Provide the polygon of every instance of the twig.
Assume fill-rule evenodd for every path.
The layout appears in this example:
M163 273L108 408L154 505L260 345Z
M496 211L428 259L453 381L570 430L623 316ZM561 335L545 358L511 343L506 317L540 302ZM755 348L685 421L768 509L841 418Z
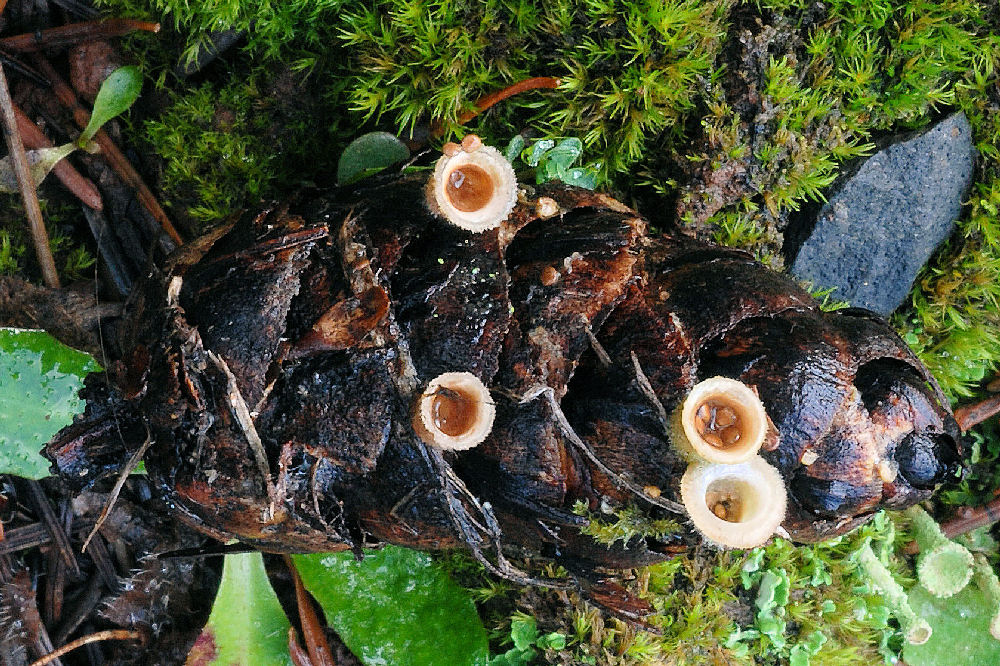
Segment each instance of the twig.
M32 663L31 666L45 666L55 660L71 651L90 643L107 640L132 640L141 641L143 638L143 634L135 630L117 629L119 630L106 630L97 632L77 639L57 649Z
M48 528L55 546L61 553L63 558L74 574L80 574L80 569L73 552L68 536L55 515L53 508L41 485L38 481L28 480L26 484L28 488L31 502L43 522Z
M28 53L55 48L70 46L83 42L117 37L136 31L159 32L161 24L152 22L115 18L106 20L75 23L29 33L7 37L0 39L0 46L17 53Z
M555 89L561 84L560 79L553 77L536 77L523 80L494 93L481 97L474 105L472 110L462 113L457 120L458 124L465 124L497 103L517 94L540 89ZM444 134L444 127L440 122L436 122L431 129L431 138L437 138Z
M954 415L960 429L964 432L978 424L1000 413L1000 394L985 399L979 402L969 405L962 406L955 410Z
M941 532L950 540L974 530L1000 521L1000 497L978 507L966 507L955 516L940 525ZM919 547L915 541L908 543L904 550L908 554L915 554L921 551Z
M303 635L308 653L308 663L312 666L336 666L328 641L307 593L291 558L285 554L284 561L291 573L295 587L296 602L299 614ZM290 629L289 640L289 647L299 648L298 659L304 662L296 636Z
M66 159L60 161L53 167L52 172L63 184L66 188L88 207L95 210L103 210L103 202L99 192L94 184L75 169ZM33 149L52 147L53 143L48 139L42 131L20 108L14 105L14 112L20 134L26 148Z
M92 530L85 540L81 549L81 553L85 552L92 539L106 520L117 499L124 484L130 475L138 466L153 441L147 426L147 436L143 444L132 455L120 472L115 484Z
M183 244L183 240L147 185L143 181L140 175L117 147L104 130L99 130L94 137L101 149L101 155L118 176L129 186L135 189L138 201L146 208L168 236L178 245ZM37 55L32 56L34 64L51 82L53 91L60 102L73 114L74 120L81 129L85 128L91 116L79 103L74 92L44 57Z
M10 159L15 173L24 204L37 257L45 285L50 288L59 288L60 284L38 200L33 180L31 176L27 158L18 128L6 77L2 65L0 65L0 107Z
M52 638L56 644L64 644L68 639L83 623L102 599L102 580L98 577L92 577L84 592L75 601L75 605L67 614L63 622L53 634Z

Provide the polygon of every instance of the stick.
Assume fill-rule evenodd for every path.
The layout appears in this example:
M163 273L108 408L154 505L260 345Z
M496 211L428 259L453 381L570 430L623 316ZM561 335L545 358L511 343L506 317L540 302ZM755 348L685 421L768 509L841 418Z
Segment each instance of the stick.
M284 555L284 561L292 576L295 588L296 601L303 635L308 653L308 663L312 666L336 666L329 643L295 566L289 555ZM294 633L294 629L290 628L289 641L290 649L294 645L301 653L301 648ZM300 661L303 655L298 654Z
M955 410L954 415L959 426L963 433L978 424L1000 413L1000 395L994 395L979 402L969 405L962 406Z
M94 137L101 149L100 154L109 165L122 180L136 191L136 198L146 208L168 236L178 245L183 244L183 240L147 185L143 181L140 175L117 147L104 130L99 130ZM51 82L53 91L60 102L73 114L74 120L81 129L85 128L91 116L79 103L75 94L68 84L64 82L52 65L43 57L37 54L32 56L34 64Z
M562 81L554 77L535 77L520 81L508 87L480 98L475 104L473 110L462 113L457 120L458 124L465 124L495 104L517 94L539 89L556 89ZM432 138L439 138L445 132L443 124L437 122L432 125L430 134Z
M140 632L133 630L120 630L106 630L97 632L77 639L57 649L32 663L31 666L45 666L55 660L73 650L89 643L107 640L142 640L143 636Z
M986 504L975 508L965 507L954 517L940 524L941 531L948 539L952 539L984 526L1000 521L1000 498L993 500ZM905 547L904 552L911 555L920 552L920 548L914 540Z
M138 466L153 441L147 427L147 438L140 447L130 458L119 474L118 478L97 520L82 546L81 553L85 553L91 541L105 521L110 513L117 499L124 484L130 475Z
M135 31L160 32L160 23L115 18L102 21L94 21L69 24L36 32L7 37L0 39L0 46L17 53L30 53L55 48L71 46L79 43L121 36Z
M521 81L501 90L482 97L475 104L475 108L471 111L466 112L459 116L458 120L459 124L464 124L495 104L517 94L538 89L556 89L562 81L554 77L535 77Z
M60 283L51 251L33 180L31 176L23 143L19 132L6 77L2 65L0 65L0 115L2 115L5 136L11 160L24 203L37 258L45 285L50 288L60 288Z
M85 205L94 210L103 210L103 202L97 188L92 182L77 171L66 159L59 161L53 168L52 172L63 184L70 191ZM48 139L37 125L18 107L13 106L18 128L26 148L33 149L52 147L53 143Z

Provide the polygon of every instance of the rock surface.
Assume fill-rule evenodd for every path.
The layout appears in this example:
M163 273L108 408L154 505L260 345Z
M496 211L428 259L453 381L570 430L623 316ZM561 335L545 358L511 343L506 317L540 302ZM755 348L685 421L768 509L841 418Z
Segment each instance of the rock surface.
M972 182L976 154L967 117L960 112L943 119L927 131L892 144L869 157L855 173L839 184L818 213L811 233L802 244L790 269L797 278L811 281L816 287L837 287L833 297L887 315L901 305L907 296L918 272L938 245L947 238L961 212L962 203Z

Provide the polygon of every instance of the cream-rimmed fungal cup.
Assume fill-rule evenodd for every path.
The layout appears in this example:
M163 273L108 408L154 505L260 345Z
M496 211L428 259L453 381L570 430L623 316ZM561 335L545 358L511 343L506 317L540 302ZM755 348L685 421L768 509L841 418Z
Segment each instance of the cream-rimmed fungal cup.
M430 382L417 400L413 418L414 431L428 444L447 450L468 450L480 444L492 430L496 409L486 386L474 374L467 372L448 372L438 376Z
M451 144L436 164L434 172L428 184L428 203L433 211L460 228L477 233L496 228L509 216L517 200L517 182L512 166L496 148L483 145L476 135L467 135L461 145L462 150L455 150L455 144Z
M728 548L752 548L763 544L773 535L784 519L787 501L787 493L784 481L778 471L757 455L748 461L736 464L691 463L681 480L681 499L696 529L710 542Z
M756 455L762 446L769 427L769 421L763 405L755 391L740 381L724 377L714 377L696 384L680 406L675 410L672 420L671 437L674 444L692 462L701 460L714 463L733 464L745 461Z

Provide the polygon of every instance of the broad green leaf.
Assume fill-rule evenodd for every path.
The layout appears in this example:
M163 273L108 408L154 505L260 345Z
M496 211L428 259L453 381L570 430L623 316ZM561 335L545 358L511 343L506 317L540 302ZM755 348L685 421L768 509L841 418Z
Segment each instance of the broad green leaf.
M58 162L78 148L73 142L59 146L27 151L26 155L32 180L36 188L40 185L51 170ZM8 155L0 160L0 192L15 194L20 191L13 166Z
M1000 642L992 637L989 631L990 619L997 609L990 605L982 591L975 584L970 584L958 593L947 599L940 599L932 595L920 586L915 586L910 591L908 599L913 611L931 625L933 632L927 642L921 645L905 644L902 657L909 666L983 666L989 664L1000 664Z
M288 631L290 624L270 584L259 552L226 554L224 561L222 579L208 620L187 658L186 666L285 666L291 664L288 648Z
M102 84L94 103L93 109L89 123L78 139L77 145L85 147L104 124L125 111L133 104L140 94L142 86L142 76L140 70L134 66L125 66L117 69L108 76Z
M77 395L87 374L101 369L91 356L63 345L46 332L11 329L0 329L0 472L36 479L48 476L49 462L39 454L44 445L63 427L71 423L73 416L83 410L84 402Z
M349 184L410 158L410 152L406 145L395 136L387 132L373 132L361 136L350 143L345 149L338 163L337 178L338 184Z
M350 552L293 556L305 586L319 601L328 622L339 634L347 646L368 666L479 666L488 663L487 636L470 597L434 565L428 554L389 545L380 551L368 552L361 562L356 561Z

